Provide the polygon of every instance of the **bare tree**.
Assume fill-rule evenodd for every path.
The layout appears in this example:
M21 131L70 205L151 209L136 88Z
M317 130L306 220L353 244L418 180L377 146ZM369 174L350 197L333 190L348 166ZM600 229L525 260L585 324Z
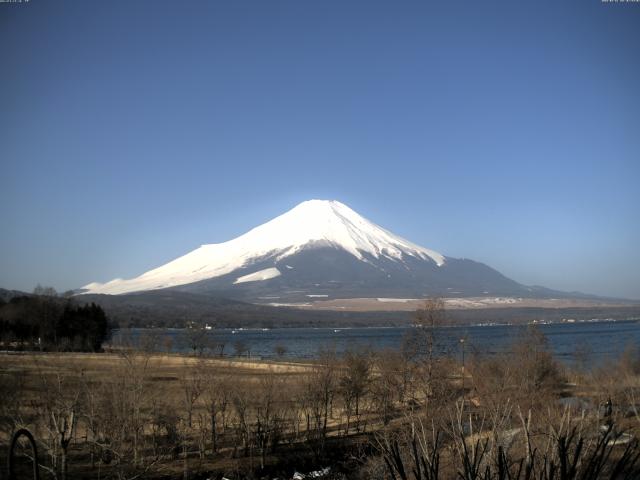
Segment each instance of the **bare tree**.
M41 366L39 377L41 394L39 404L40 410L45 420L42 424L46 432L45 438L48 444L47 449L51 459L51 472L63 480L67 479L68 461L68 450L75 433L79 415L80 405L80 390L78 383L59 372L49 373Z
M163 340L163 346L166 353L169 354L172 352L173 348L173 341L172 337L168 336L165 336Z
M152 354L156 352L159 352L164 343L164 340L159 330L155 329L147 329L139 332L134 346L133 339L127 339L127 341L131 343L127 346L132 349L140 350L148 354Z
M185 340L188 347L194 355L202 356L204 352L209 346L207 331L203 328L198 326L193 326L190 328L186 329L185 336Z
M203 390L203 386L204 382L203 373L205 369L204 364L200 362L194 365L185 362L185 366L186 374L180 378L180 383L182 390L187 419L187 425L190 429L192 425L193 410L196 402L201 395Z
M318 359L313 370L304 376L302 382L302 390L298 398L299 407L302 411L306 422L307 439L319 454L324 448L324 444L327 434L328 424L335 396L337 391L338 363L334 349L322 348L318 354Z
M58 295L57 291L53 287L43 286L39 284L33 289L33 294L37 296L48 297L57 297Z
M382 422L385 426L390 422L393 413L395 401L402 397L403 393L398 393L403 387L402 372L398 370L401 366L401 363L393 360L399 356L393 351L383 351L376 355L373 362L373 371L370 389L372 400L380 416Z
M234 457L239 444L241 443L245 457L250 455L250 446L251 434L250 429L251 403L252 393L247 385L239 384L234 384L231 396L231 403L234 413L236 440L234 444Z
M287 347L281 344L279 344L274 347L274 351L276 355L280 358L282 358L287 352Z
M146 442L145 428L151 422L146 412L154 406L152 391L148 388L151 352L123 349L120 354L118 363L112 367L110 378L105 378L97 385L91 386L95 404L93 417L91 424L94 447L102 463L109 466L118 478L136 478L146 472L159 461L159 458L146 458L145 453Z
M256 444L260 452L260 467L263 469L265 465L265 459L268 448L275 449L280 439L284 422L283 395L285 388L282 379L276 375L273 371L270 371L261 377L257 391L255 410L255 426L254 430L255 434Z
M7 371L0 374L0 413L0 433L4 434L6 438L10 437L11 433L25 424L23 419L24 401L24 376L17 373Z
M227 409L231 399L231 378L226 373L218 373L213 369L207 369L203 374L204 379L202 392L205 405L208 412L210 424L211 444L212 454L218 450L218 432L220 422L224 433L226 426Z
M517 396L522 407L526 409L532 408L536 402L546 402L547 397L558 387L562 380L559 367L548 346L548 340L536 326L529 326L512 346L511 361L517 368L517 373L514 378Z
M249 351L247 345L244 341L240 340L239 340L234 343L234 349L236 356L242 356Z
M360 405L360 401L367 391L370 374L370 354L366 351L349 351L345 354L344 361L344 367L339 381L341 394L343 399L347 421L345 430L345 434L348 435L350 428L350 418L354 414L356 418L356 430L359 430Z
M419 382L423 387L425 403L427 406L430 399L434 396L437 378L435 374L438 369L438 328L446 324L446 313L443 300L439 298L432 298L425 301L424 305L414 313L415 326L408 334L403 347L405 354L413 358L420 368Z

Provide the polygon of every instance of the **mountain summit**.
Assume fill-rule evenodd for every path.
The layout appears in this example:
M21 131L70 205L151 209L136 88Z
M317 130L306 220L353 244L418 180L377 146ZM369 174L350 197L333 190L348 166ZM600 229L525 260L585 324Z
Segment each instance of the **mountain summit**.
M83 286L82 293L119 294L151 290L170 289L201 293L213 292L235 298L255 301L279 299L298 300L311 297L336 298L383 296L416 297L431 295L463 296L482 295L532 295L533 290L509 279L485 265L469 260L454 259L417 245L396 235L368 220L338 201L310 200L301 203L282 215L230 241L218 244L206 244L183 256L132 279L116 279L104 284L94 283Z

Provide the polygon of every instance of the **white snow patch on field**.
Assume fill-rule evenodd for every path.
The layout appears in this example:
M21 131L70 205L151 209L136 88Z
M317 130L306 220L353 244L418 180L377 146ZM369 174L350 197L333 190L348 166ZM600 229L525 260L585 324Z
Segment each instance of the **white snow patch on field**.
M419 300L418 299L396 298L377 298L378 303L379 302L390 303L405 303L415 301Z
M484 307L494 305L503 305L507 304L511 305L520 303L524 300L522 298L504 297L473 297L469 298L450 298L444 299L445 306L449 307L466 308L471 308Z

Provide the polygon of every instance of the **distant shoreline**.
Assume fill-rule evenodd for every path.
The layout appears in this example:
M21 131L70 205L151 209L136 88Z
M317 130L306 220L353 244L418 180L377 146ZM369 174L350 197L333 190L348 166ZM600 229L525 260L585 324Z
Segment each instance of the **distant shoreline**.
M579 319L571 319L544 321L532 321L520 323L512 323L508 322L502 323L493 322L487 323L461 324L456 324L450 323L439 325L434 328L450 328L473 327L483 328L486 327L520 327L532 325L552 325L565 324L567 325L591 323L626 323L640 322L640 316L625 318L603 318ZM387 329L420 327L420 324L406 324L404 325L372 325L344 326L335 325L329 326L314 326L310 327L302 326L288 326L268 328L252 327L228 327L214 328L206 331L211 333L220 332L229 333L229 331L250 332L254 332L278 330L307 329L320 330L324 329L331 330L346 330ZM157 330L186 331L192 329L188 327L128 327L113 329L114 333L123 330L132 329L144 331L145 330Z

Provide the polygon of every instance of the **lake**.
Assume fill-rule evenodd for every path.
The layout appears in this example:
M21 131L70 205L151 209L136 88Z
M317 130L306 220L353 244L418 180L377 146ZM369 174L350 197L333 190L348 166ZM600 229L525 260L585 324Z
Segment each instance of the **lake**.
M225 343L224 354L234 354L236 344L243 344L253 358L276 358L276 347L281 346L286 349L285 358L313 358L321 348L332 347L340 354L349 349L368 347L377 350L400 347L409 327L372 327L368 328L301 328L261 329L218 329L206 331L205 336L213 342ZM569 364L574 361L574 354L578 348L588 352L588 362L595 366L608 359L617 357L630 344L640 345L640 322L636 320L623 321L602 321L544 324L537 326L547 338L551 349L558 360ZM506 350L526 327L506 325L489 325L485 326L469 326L439 327L436 334L443 351L456 355L462 355L462 346L460 339L464 338L465 355L474 353L493 354ZM168 338L173 352L189 352L187 329L164 329L155 333L161 337L158 342L159 348L166 344ZM129 332L134 341L150 331L143 329L134 329ZM120 342L123 333L116 330L112 342L115 346Z

